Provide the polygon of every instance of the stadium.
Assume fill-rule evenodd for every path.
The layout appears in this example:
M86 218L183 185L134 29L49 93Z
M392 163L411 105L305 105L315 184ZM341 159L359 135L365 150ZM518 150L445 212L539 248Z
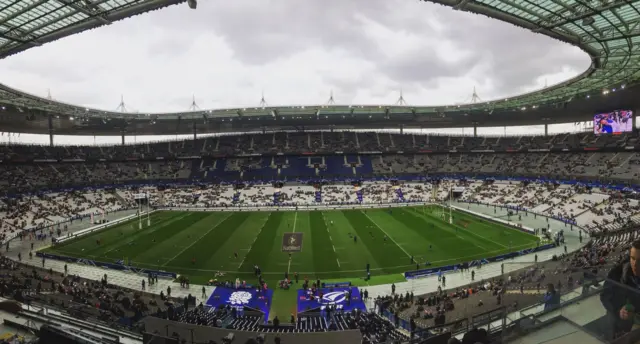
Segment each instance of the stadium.
M458 105L408 106L401 95L396 105L338 105L334 101L306 106L270 106L263 102L247 107L147 113L103 110L35 95L0 83L0 132L47 137L48 145L8 141L0 146L0 226L2 242L0 297L3 343L533 343L632 343L639 339L640 273L636 274L636 255L640 255L640 131L640 1L584 1L430 0L417 6L443 5L446 9L490 18L577 47L590 56L590 68L573 78L543 89L491 101L473 101ZM13 1L0 1L0 56L5 59L120 21L176 5L198 10L197 0ZM118 137L118 144L56 144L56 136ZM586 122L585 131L552 132L553 126ZM425 134L424 129L470 129L465 135ZM540 134L510 134L512 128L542 127ZM173 136L170 140L131 142L131 137ZM499 128L505 135L482 135L485 128Z

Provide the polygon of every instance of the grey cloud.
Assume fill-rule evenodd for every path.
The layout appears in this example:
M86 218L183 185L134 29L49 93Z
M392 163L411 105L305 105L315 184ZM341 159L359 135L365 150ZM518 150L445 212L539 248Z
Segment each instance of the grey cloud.
M174 57L182 54L187 53L194 43L192 39L186 39L175 34L173 35L166 35L161 38L163 39L155 39L147 45L147 52L150 56L154 56L163 55Z
M468 74L466 73L476 65L473 62L472 58L466 58L462 61L455 64L446 63L438 58L435 49L426 47L413 53L386 60L378 65L378 71L388 76L401 87L408 87L412 88L416 87L429 88L438 86L438 78L449 77L453 77Z
M563 66L585 71L589 64L588 56L566 43L557 41L543 35L534 33L493 19L471 14L455 12L451 15L462 15L457 19L469 18L464 25L448 25L444 35L445 39L457 42L466 49L476 52L476 57L489 68L486 77L490 79L496 87L492 92L497 95L504 94L516 94L525 87L535 83L535 79L541 75L561 71ZM473 20L472 16L477 18Z
M266 64L276 59L286 57L301 51L321 46L326 49L341 49L356 55L366 57L374 56L379 51L375 41L367 37L357 17L362 16L373 18L384 15L389 8L388 2L380 0L356 0L352 1L336 0L313 0L307 1L285 0L267 1L236 0L211 2L202 7L202 12L195 15L189 15L189 23L185 24L186 17L177 22L175 16L166 16L166 20L159 20L162 24L178 30L207 29L214 29L217 34L221 35L236 54L236 58L242 62L254 65Z
M356 78L345 78L335 75L328 75L324 77L325 81L333 87L321 98L328 100L333 92L334 101L338 104L351 104L356 96L359 89L365 87L369 89L374 82L374 78L369 72Z
M132 19L140 30L156 29L154 38L146 50L152 57L159 54L170 58L188 50L200 32L220 35L233 51L236 60L246 65L261 66L309 49L340 50L351 56L370 61L375 67L364 76L352 79L329 72L322 76L325 82L333 88L337 101L347 103L361 90L372 94L388 86L388 93L403 87L409 93L412 88L435 88L439 78L469 75L478 66L483 67L483 75L475 75L483 85L488 79L496 88L488 91L478 90L484 98L507 94L514 94L534 81L541 74L557 71L566 66L578 69L587 67L589 62L587 58L567 45L496 20L453 10L447 7L422 2L402 0L218 0L214 1L201 1L196 11L190 10L184 4ZM359 18L365 18L391 31L429 35L443 41L447 41L469 54L466 59L453 65L440 59L432 47L425 44L411 53L392 54L367 32L368 28ZM21 69L54 80L69 82L86 79L87 70L76 76L69 68L59 71L49 65L24 67L24 62ZM265 85L255 85L255 81L245 81L255 89L269 88ZM86 94L81 97L86 102L91 102ZM196 93L196 97L212 97ZM114 98L114 109L119 100ZM10 63L11 58L2 62Z
M312 48L340 49L353 56L368 60L377 65L377 71L400 85L413 85L417 87L434 87L440 77L454 77L466 75L478 65L486 67L487 76L496 87L491 93L500 94L508 93L512 94L532 83L542 74L551 72L564 66L582 66L586 58L575 53L563 43L481 16L453 10L447 7L426 3L408 3L404 1L374 0L323 0L313 1L277 0L271 1L235 0L230 2L220 1L201 6L202 12L197 14L187 14L191 21L186 24L183 18L180 22L162 22L179 30L214 29L234 51L237 59L245 64L260 65ZM359 20L362 16L392 31L442 35L439 39L449 41L469 54L466 60L452 65L445 62L428 46L418 49L411 55L399 55L384 59L383 48L366 32L366 28ZM443 33L436 32L435 25L446 27ZM366 85L352 85L356 88Z
M7 65L2 66L9 70L19 70L23 73L32 75L46 80L53 79L67 83L73 83L85 80L86 76L78 70L66 68L66 64L53 58L48 60L45 64L38 60L31 61L19 60L19 55L15 55L2 62Z

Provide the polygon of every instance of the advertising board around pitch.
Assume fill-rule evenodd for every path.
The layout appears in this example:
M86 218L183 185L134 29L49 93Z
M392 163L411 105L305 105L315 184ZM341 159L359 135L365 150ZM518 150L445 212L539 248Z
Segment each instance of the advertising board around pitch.
M302 249L303 237L303 233L299 232L289 232L283 234L282 249L283 252L300 252Z

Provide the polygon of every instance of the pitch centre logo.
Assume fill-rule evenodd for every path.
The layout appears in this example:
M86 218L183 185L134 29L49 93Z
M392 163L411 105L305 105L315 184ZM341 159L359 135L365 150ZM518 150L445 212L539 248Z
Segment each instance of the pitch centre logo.
M300 252L302 248L303 237L303 233L296 232L283 233L282 248L282 252Z
M343 291L338 291L340 292L330 292L326 294L324 294L322 298L321 303L326 304L339 304L345 302L347 293Z
M231 305L247 305L251 299L252 297L251 293L244 291L236 291L231 294L228 301Z

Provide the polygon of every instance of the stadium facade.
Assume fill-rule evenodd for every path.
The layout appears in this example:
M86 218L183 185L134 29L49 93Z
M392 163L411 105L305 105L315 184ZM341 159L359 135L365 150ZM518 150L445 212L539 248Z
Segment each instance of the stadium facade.
M625 253L639 226L640 144L634 116L630 117L632 130L618 135L571 134L505 138L405 135L404 129L530 125L593 121L595 114L626 110L640 114L640 1L499 1L437 0L432 2L501 20L579 47L592 57L589 69L574 79L532 93L489 102L446 106L330 105L265 107L140 114L118 113L56 102L0 84L0 126L4 132L49 134L51 143L48 147L12 145L0 147L3 194L0 226L7 252L1 263L5 270L23 273L5 282L3 295L38 306L22 306L21 314L32 323L11 326L37 328L51 343L67 339L88 342L175 342L176 337L194 342L248 340L263 332L269 342L280 336L293 342L442 342L443 337L486 336L505 342L526 336L531 342L574 340L609 342L628 329L610 315L624 306L611 296L614 289L627 295L627 303L635 303L637 292L604 277ZM56 8L47 2L1 4L0 56L4 57L125 18L182 2L161 0L61 2ZM307 264L316 270L317 292L296 294L298 308L292 322L280 326L269 313L285 314L287 282L268 276L269 290L261 277L286 271L285 280L305 280L307 276L290 276ZM122 146L102 147L54 147L54 135L122 135ZM319 283L320 277L353 278L348 271L370 275L379 271L393 273L406 270L401 281L382 279L375 286L342 280ZM192 140L124 146L126 135L164 135L193 134ZM273 254L273 237L269 232L300 240L300 252ZM367 248L359 256L381 251L394 257L364 262L344 251L347 243ZM214 256L202 255L206 248L231 240L250 247L242 252L217 249ZM476 254L451 258L447 240L460 240ZM439 243L419 231L424 226L439 231ZM348 238L337 239L334 222L350 231ZM235 273L250 281L226 280L225 273ZM246 133L200 138L200 133ZM53 13L63 14L47 21L33 19ZM524 232L522 248L516 237L511 230ZM186 275L201 283L194 292ZM551 245L546 252L529 240ZM222 268L210 269L207 265L223 261ZM399 129L396 135L375 129ZM97 269L108 262L110 270ZM54 270L65 274L54 278Z
M602 2L595 6L580 3L566 4L550 1L533 5L525 1L506 3L499 1L433 1L456 9L489 16L579 47L590 56L592 62L588 70L571 80L528 94L487 102L446 106L424 106L354 105L336 106L332 105L265 107L207 110L179 113L146 113L132 114L86 108L39 97L1 85L0 90L0 124L5 132L24 132L57 135L107 135L190 134L222 132L260 131L268 129L288 130L349 129L359 127L374 128L424 128L532 125L589 121L593 114L620 109L639 110L637 82L640 68L636 2ZM29 19L29 6L19 7L19 2L7 6L8 17L5 24L12 29L0 39L0 56L5 57L77 32L95 28L133 15L175 4L179 1L107 2L87 8L75 5L64 5L55 11L61 11L74 20L39 22Z

